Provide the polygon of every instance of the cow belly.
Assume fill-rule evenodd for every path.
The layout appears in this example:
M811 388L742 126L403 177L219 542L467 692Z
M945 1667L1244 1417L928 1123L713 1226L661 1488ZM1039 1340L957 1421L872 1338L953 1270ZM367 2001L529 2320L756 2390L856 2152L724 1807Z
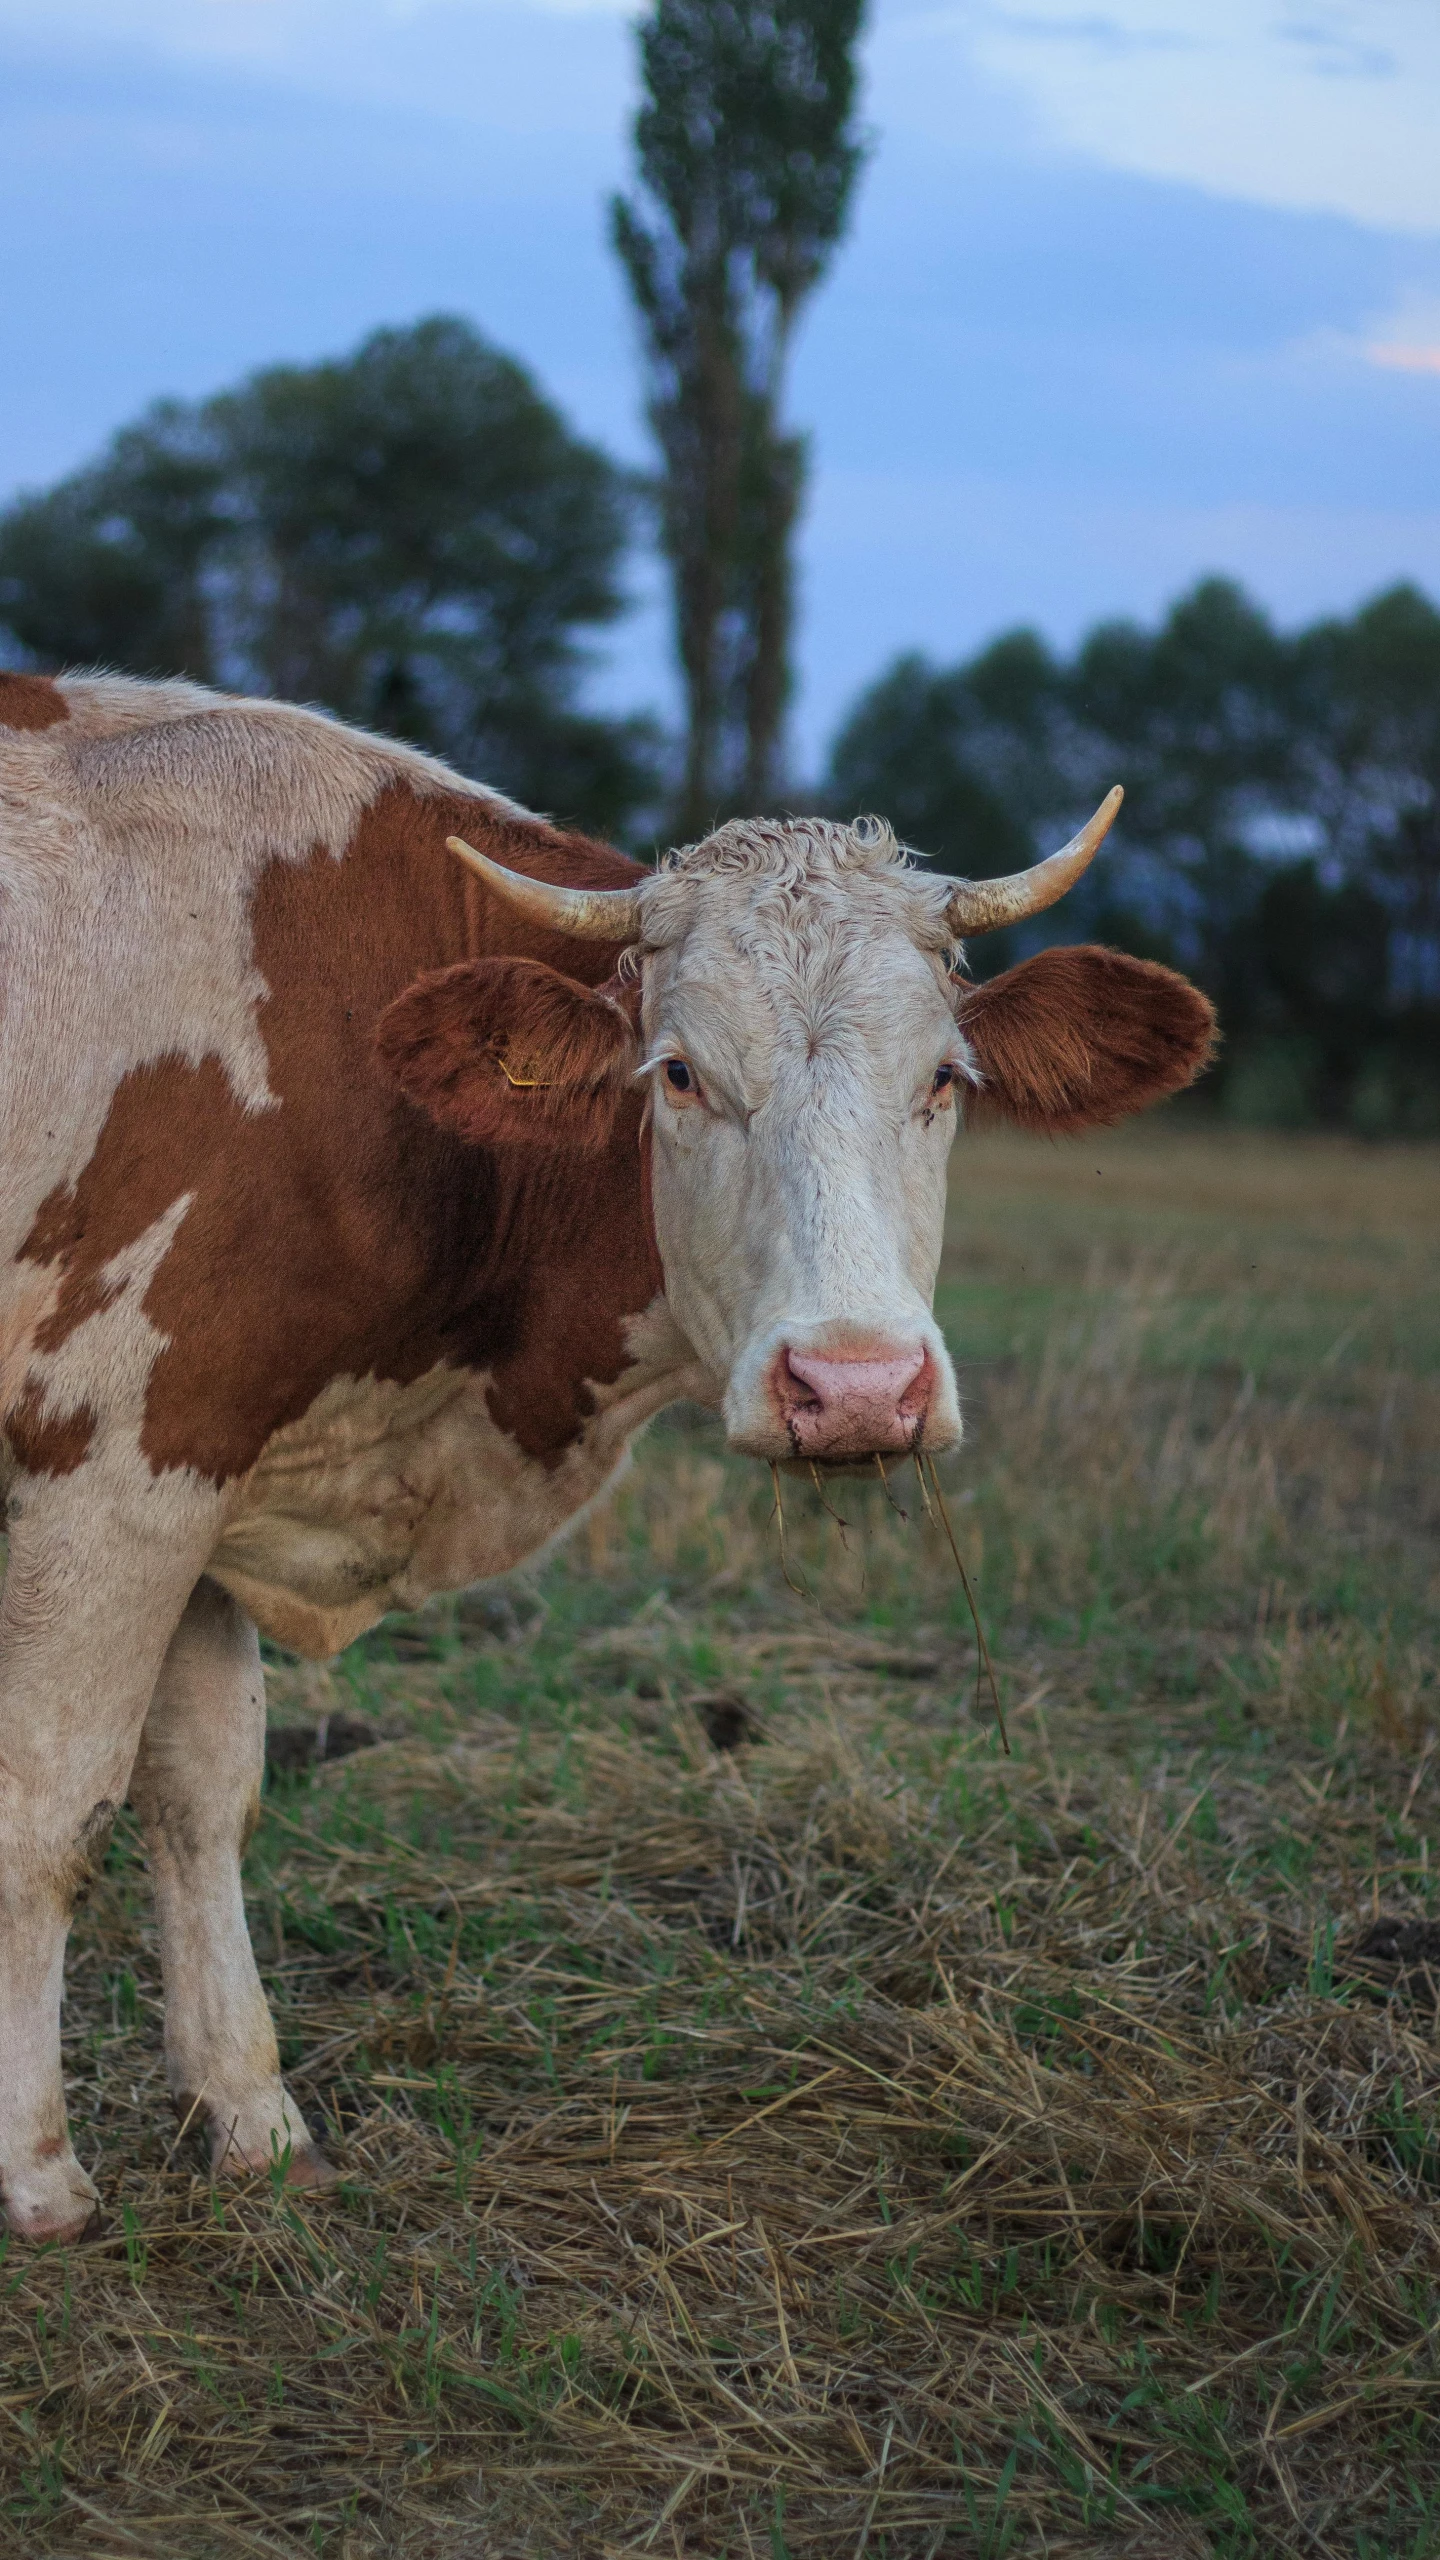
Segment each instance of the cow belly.
M612 1479L634 1434L675 1391L672 1382L641 1370L594 1391L595 1409L582 1435L549 1466L526 1453L489 1415L485 1375L437 1369L408 1387L371 1379L332 1381L302 1420L276 1433L243 1483L208 1569L276 1641L313 1658L334 1653L391 1609L416 1607L432 1594L505 1572L555 1539Z

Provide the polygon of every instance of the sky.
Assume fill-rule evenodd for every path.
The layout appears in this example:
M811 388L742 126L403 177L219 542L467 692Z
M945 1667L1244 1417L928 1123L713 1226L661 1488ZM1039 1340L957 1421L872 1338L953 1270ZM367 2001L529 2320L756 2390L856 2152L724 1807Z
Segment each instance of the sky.
M1440 12L1422 0L871 0L863 111L872 146L849 235L802 328L789 391L790 419L812 437L813 479L801 542L795 771L814 771L846 706L901 648L953 663L1000 629L1026 622L1064 648L1101 616L1152 617L1202 573L1236 575L1285 625L1344 609L1402 577L1440 596ZM604 0L45 0L0 0L0 498L73 468L157 394L207 394L262 363L343 353L373 326L458 310L527 362L577 427L629 461L647 459L636 335L604 229L606 197L625 182L636 82L633 12ZM636 559L633 611L606 641L589 683L595 701L675 715L662 585L654 563Z

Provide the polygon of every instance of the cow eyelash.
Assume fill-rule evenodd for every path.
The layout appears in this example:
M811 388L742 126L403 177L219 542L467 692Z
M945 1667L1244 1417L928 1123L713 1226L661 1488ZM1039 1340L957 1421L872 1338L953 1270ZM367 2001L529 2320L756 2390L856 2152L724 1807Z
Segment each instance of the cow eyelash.
M637 1075L654 1075L663 1077L668 1089L677 1099L699 1101L704 1100L704 1089L698 1073L688 1060L675 1053L661 1053L646 1060L637 1071Z

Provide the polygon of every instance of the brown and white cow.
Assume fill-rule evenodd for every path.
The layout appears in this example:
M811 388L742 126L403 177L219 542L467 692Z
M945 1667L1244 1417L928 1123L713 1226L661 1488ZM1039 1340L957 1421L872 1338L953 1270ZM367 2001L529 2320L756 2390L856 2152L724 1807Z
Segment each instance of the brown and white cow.
M1180 978L1106 951L1053 951L980 988L957 973L961 935L1050 903L1086 863L1109 818L1018 882L967 887L915 872L879 823L732 824L654 873L530 816L419 755L303 711L167 684L0 676L0 1460L11 1546L0 1614L0 2180L12 2229L36 2239L80 2232L96 2195L67 2138L58 2041L67 1922L127 1793L145 1829L160 1914L169 2084L178 2109L207 2124L216 2167L264 2165L281 2144L300 2183L329 2176L285 2087L245 1928L239 1868L262 1773L263 1692L257 1629L306 1654L330 1654L390 1609L504 1570L544 1546L603 1489L644 1421L678 1395L720 1407L733 1445L765 1458L834 1461L953 1444L961 1432L951 1363L930 1311L957 1094L1040 1130L1109 1122L1190 1080L1209 1050L1210 1009Z

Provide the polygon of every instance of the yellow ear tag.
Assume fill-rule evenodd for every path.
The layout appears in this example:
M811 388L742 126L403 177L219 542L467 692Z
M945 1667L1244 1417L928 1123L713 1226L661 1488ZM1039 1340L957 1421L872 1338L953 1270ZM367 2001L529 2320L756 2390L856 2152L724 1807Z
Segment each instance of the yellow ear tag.
M534 1078L528 1078L514 1074L506 1060L502 1057L497 1061L508 1083L515 1089L531 1090L536 1089L551 1089L547 1081Z

